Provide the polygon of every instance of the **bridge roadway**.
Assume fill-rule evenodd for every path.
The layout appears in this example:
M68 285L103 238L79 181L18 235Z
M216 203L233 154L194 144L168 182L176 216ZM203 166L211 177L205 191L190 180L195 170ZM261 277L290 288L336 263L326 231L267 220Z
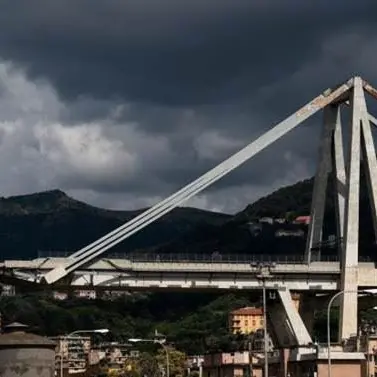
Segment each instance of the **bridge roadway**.
M269 277L264 280L267 288L275 289L283 286L289 290L298 291L334 291L340 289L340 262L328 261L314 262L307 264L297 261L291 260L261 263L249 257L229 260L208 258L180 260L156 256L148 258L144 256L136 258L104 258L91 263L84 268L76 271L69 282L70 286L81 287L99 287L119 290L164 289L257 289L263 284L260 273L262 264L270 271ZM64 258L53 257L51 258L39 258L32 260L7 260L0 263L0 267L4 276L12 277L30 282L40 282L43 274L68 261ZM377 272L374 263L363 262L358 265L358 284L360 288L377 288ZM67 281L59 283L67 285Z

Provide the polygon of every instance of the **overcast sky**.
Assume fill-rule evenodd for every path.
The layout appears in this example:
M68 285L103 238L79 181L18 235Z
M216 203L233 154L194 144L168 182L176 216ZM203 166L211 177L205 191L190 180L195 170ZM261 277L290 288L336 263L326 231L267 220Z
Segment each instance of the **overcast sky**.
M377 85L377 0L253 0L49 0L2 0L0 8L0 196L8 196L59 188L76 198L100 206L117 209L131 209L153 204L214 166L326 89L358 74ZM259 155L241 168L189 203L204 208L232 212L242 209L249 203L283 185L296 182L313 174L321 118L318 117Z

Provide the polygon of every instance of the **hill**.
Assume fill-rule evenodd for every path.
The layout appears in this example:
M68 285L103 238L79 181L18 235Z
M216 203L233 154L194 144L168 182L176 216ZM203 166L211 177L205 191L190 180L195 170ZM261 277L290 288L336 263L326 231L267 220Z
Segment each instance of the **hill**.
M0 231L1 259L18 258L24 259L36 257L39 251L74 251L93 241L131 219L144 210L130 211L115 211L98 208L73 199L60 190L53 190L29 195L0 198ZM217 226L232 218L228 215L201 210L193 208L178 208L130 239L121 244L115 251L126 252L143 248L155 247L171 241L193 231L199 227L208 225Z
M313 187L313 179L308 179L290 186L284 187L256 201L234 216L191 208L179 208L111 250L115 252L133 252L146 250L157 253L172 253L211 254L215 251L226 254L302 255L305 247L307 226L291 224L264 223L260 233L254 231L256 221L263 217L277 218L292 217L309 214ZM1 259L18 258L33 258L41 251L65 251L72 252L93 241L139 214L144 210L128 211L115 211L98 208L73 199L60 190L54 190L35 194L0 199L0 229ZM374 255L372 218L363 174L361 180L360 234L361 256ZM333 189L331 181L328 187L324 229L324 237L335 233L335 218Z
M293 218L310 214L314 177L292 185L281 188L249 205L245 209L234 216L228 221L219 225L207 225L158 248L159 253L171 253L184 247L187 253L211 253L216 250L222 254L236 254L273 255L282 257L303 255L306 243L307 226L285 223L263 224L261 232L254 233L255 225L260 218L283 219L289 217ZM360 256L375 258L375 248L372 217L366 187L364 173L361 177L360 204ZM327 188L323 238L336 234L334 195L333 183L330 181ZM322 250L322 255L336 255L337 249Z

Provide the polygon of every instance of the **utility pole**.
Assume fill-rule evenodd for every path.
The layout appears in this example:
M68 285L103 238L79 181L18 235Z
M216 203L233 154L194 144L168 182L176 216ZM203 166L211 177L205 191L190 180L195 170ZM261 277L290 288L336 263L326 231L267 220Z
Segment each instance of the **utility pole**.
M264 348L264 377L268 377L269 373L268 368L268 345L267 322L267 309L266 286L266 280L271 279L273 275L272 276L271 270L275 267L275 263L264 262L260 262L255 264L253 262L250 266L256 268L256 276L258 280L262 283L263 317Z
M253 377L253 350L254 338L254 334L253 334L249 337L248 344L249 362L249 377Z

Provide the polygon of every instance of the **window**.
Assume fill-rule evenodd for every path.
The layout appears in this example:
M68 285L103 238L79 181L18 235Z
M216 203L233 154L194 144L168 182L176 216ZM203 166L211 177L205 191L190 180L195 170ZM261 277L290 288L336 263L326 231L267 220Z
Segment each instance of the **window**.
M248 326L248 320L245 320L245 326Z
M263 326L264 325L264 321L262 318L260 321L260 325Z
M256 321L254 319L252 322L253 327L254 326L256 325Z

